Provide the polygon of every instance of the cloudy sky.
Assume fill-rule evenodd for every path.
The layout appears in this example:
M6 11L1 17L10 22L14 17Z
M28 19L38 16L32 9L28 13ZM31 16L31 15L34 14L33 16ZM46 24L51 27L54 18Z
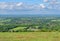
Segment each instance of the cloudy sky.
M60 14L60 1L58 0L0 0L0 14Z

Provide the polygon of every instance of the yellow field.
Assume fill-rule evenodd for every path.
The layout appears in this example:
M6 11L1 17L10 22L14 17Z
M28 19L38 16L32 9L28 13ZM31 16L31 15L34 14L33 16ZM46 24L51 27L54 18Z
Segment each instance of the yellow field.
M17 33L9 32L3 32L5 33L1 32L0 33L0 41L60 41L60 32L17 32L19 33L15 32Z

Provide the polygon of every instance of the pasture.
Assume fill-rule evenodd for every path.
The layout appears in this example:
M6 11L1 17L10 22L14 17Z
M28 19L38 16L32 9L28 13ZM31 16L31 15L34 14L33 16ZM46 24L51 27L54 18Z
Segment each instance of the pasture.
M60 41L60 33L58 32L0 32L0 41Z

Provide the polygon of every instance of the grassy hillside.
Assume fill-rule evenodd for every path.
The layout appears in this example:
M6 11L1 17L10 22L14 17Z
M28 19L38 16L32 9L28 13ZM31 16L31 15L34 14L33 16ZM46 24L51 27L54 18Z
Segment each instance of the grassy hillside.
M27 27L17 27L9 30L11 32L15 31L13 32L16 32L20 31L25 30L23 29Z
M10 32L12 33L7 32L3 33L4 32L0 32L0 41L60 41L60 33L58 32L24 32L14 33Z

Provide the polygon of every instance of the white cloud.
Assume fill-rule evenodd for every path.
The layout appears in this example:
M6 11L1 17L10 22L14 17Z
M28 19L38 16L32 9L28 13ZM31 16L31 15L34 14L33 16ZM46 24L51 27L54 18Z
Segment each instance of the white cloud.
M7 4L4 2L1 3L0 1L0 9L3 9L7 7Z
M46 6L44 4L40 4L40 8L43 8L43 10Z
M21 2L20 2L16 4L16 6L20 6L24 4Z
M14 3L10 2L11 3L5 2L0 2L0 9L9 9L18 8L22 6L24 4L21 2L15 2L17 3L13 2Z
M9 4L8 9L13 9L14 7L14 5L10 5Z
M1 10L2 9L4 9L8 6L6 5L0 5Z
M49 1L49 3L47 7L49 9L58 9L60 6L60 2L59 2L56 0L53 0Z
M23 10L27 9L32 10L38 10L46 8L51 9L56 8L56 9L60 8L60 2L55 1L57 2L53 1L48 2L48 1L49 0L44 0L44 2L47 2L49 3L47 4L42 4L44 3L40 4L31 4L20 2L15 2L11 3L5 2L0 2L0 9L12 9L10 10L15 9L19 9ZM55 7L52 6L55 5ZM58 6L58 4L59 4L59 5Z
M44 2L48 2L48 0L43 0Z
M44 0L44 2L48 2L48 3L48 4L43 3L41 4L31 4L20 2L15 2L11 3L5 2L0 2L0 13L8 13L6 14L11 13L9 14L16 13L26 13L24 12L31 13L44 13L48 12L45 8L48 8L49 12L51 10L54 11L52 9L54 8L52 4L50 3L52 2L53 4L57 4L55 5L56 9L60 9L60 2L56 2L50 1L49 3L48 0ZM4 9L5 9L5 10L4 11ZM7 9L8 9L8 10L7 11Z

